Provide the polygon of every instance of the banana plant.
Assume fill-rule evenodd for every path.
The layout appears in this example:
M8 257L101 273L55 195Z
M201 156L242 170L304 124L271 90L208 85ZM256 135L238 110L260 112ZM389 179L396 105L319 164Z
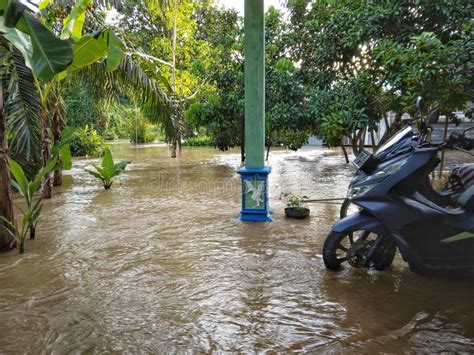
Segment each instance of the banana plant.
M55 144L52 150L52 157L47 165L42 168L35 176L33 180L28 180L24 171L20 165L11 158L8 162L10 171L14 178L11 184L25 200L26 204L26 211L17 206L23 214L21 228L2 217L1 220L7 223L10 227L10 234L17 244L21 254L24 250L24 240L28 231L30 232L30 239L35 239L36 228L41 212L43 204L42 203L43 198L41 194L35 198L35 193L40 187L45 175L55 169L60 160L63 169L67 170L71 168L72 164L71 153L70 155L69 144L75 136L75 130L68 130L64 135L62 141Z
M7 219L3 216L0 216L0 221L4 222L8 228L5 228L15 242L19 250L19 253L22 254L24 253L24 246L26 237L29 229L28 224L28 218L23 218L21 228L18 227L18 225L13 223Z
M26 205L26 211L17 206L23 214L22 225L21 231L15 225L14 234L17 234L17 238L20 238L20 243L16 238L12 236L17 242L21 253L22 246L24 243L24 238L26 235L24 230L26 227L30 234L30 239L35 239L36 228L42 208L42 196L40 195L35 199L34 194L39 188L46 173L50 172L55 168L57 160L57 155L50 162L37 173L33 180L29 181L20 165L12 159L9 160L9 165L10 171L15 179L11 183L14 188L18 190L19 194L25 199Z
M106 190L111 188L113 182L113 178L118 175L125 170L126 166L132 162L128 160L124 160L120 162L115 164L113 160L112 154L109 148L105 148L104 155L100 166L96 164L93 164L95 171L89 169L85 169L86 172L99 179L102 181L103 185Z
M26 66L30 68L33 75L37 93L40 99L40 112L42 128L42 154L43 166L47 165L51 157L50 148L51 139L49 126L50 120L47 104L52 91L69 73L73 73L96 62L106 59L107 71L115 71L120 64L123 54L124 43L109 28L92 34L82 36L82 31L86 9L93 0L77 0L74 5L69 15L64 21L60 38L57 37L44 25L40 10L36 12L27 7L19 0L0 0L0 35L10 42L24 56ZM52 194L51 179L49 171L44 177L42 189L44 198L50 198ZM40 7L44 9L48 2L42 1Z
M41 212L43 206L42 201L42 197L40 194L35 201L34 194L39 188L46 173L52 171L56 165L58 155L55 155L53 159L51 159L47 166L43 167L36 175L33 180L29 181L20 165L12 159L9 159L9 168L15 180L10 183L15 187L26 202L26 210L24 210L18 206L17 206L23 215L21 223L21 227L5 218L4 216L0 216L0 220L4 222L9 228L6 229L16 243L20 254L24 253L25 240L29 230L31 240L35 238L36 228ZM60 149L58 146L58 152Z

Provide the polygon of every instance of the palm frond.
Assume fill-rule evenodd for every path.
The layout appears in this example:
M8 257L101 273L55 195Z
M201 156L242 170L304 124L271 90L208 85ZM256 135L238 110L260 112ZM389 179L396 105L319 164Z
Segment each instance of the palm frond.
M39 115L40 109L40 100L31 71L25 64L24 59L19 51L13 49L11 60L11 68L10 72L12 85L6 108L8 115L8 130L13 133L10 145L12 153L25 156L28 160L32 154L37 153L37 149L41 144L41 120Z
M124 55L120 64L117 70L111 72L106 70L106 62L99 62L85 68L75 74L78 79L85 85L93 89L96 93L110 97L120 93L126 96L141 107L146 116L152 121L159 122L163 129L169 143L180 133L181 129L179 122L180 113L180 109L161 87L159 82L146 73L137 62L133 60L130 55Z
M109 9L112 7L116 8L118 10L122 9L123 5L123 0L93 0L92 3L94 7L102 8L105 9ZM72 7L77 2L74 0L51 0L49 4L54 4L56 5Z

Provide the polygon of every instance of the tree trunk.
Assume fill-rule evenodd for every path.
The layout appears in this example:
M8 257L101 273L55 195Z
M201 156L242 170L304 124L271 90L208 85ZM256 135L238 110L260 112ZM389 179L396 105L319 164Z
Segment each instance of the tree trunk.
M351 142L352 150L354 155L357 156L357 146L358 148L357 139L357 134L355 133L353 133L351 138Z
M172 66L173 64L172 71L172 84L171 82L173 92L176 93L176 55L177 33L177 0L173 0L173 27L172 48Z
M444 167L445 157L445 150L442 150L441 157L439 173L438 178L439 180L440 178L441 180ZM445 122L443 138L443 141L447 141L446 140L448 136L448 128L449 122L448 117L446 117Z
M6 112L3 105L3 88L1 88L0 93L0 144L1 142L0 151L0 214L5 218L12 223L14 223L14 218L10 185L11 183L11 178L8 163L8 146L6 120L7 122ZM0 251L6 251L14 248L15 244L9 233L5 224L0 222Z
M176 95L176 55L177 33L177 0L173 0L173 23L172 46L172 71L171 86L173 95ZM176 137L172 139L170 150L171 148L170 155L171 158L176 158L177 156L178 140L180 140L179 133L180 132L176 132ZM174 109L178 110L178 105L174 104L175 108ZM177 122L180 120L178 118ZM177 112L174 113L177 114Z
M61 118L58 104L55 105L55 110L53 116L53 126L54 124L53 131L55 145L59 143L61 139ZM61 186L62 184L62 174L61 161L59 156L58 161L58 168L54 171L53 186Z
M359 140L359 142L358 155L364 148L365 142L367 129L365 127L362 132L362 134Z
M265 160L268 162L270 152L273 141L272 143L272 134L270 131L269 134L266 144L267 142L266 146L267 150L266 151L266 156Z
M41 107L42 131L43 135L42 154L43 166L47 166L50 160L50 144L51 142L50 137L50 133L48 125L48 120L47 116L46 107ZM45 174L42 185L42 191L43 197L49 199L52 195L51 179L51 175L49 172Z
M177 156L177 140L178 139L174 138L171 143L170 148L170 157L172 158L176 158Z
M361 129L356 133L353 133L351 141L352 149L354 155L357 156L360 152L360 141L365 130Z
M374 130L371 130L370 132L372 145L373 153L376 153L377 149L376 139L375 138L375 134Z
M344 144L344 140L343 139L345 138L342 138L341 141L341 147L345 158L346 164L349 164L350 161L349 160L348 154Z

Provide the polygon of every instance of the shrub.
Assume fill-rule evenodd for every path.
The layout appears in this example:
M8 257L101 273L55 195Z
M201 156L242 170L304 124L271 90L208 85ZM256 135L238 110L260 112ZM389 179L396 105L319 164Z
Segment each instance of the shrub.
M105 140L111 141L119 139L119 138L115 130L116 129L110 128L104 132L104 136L103 134Z
M140 118L134 123L136 124L131 125L130 134L130 141L135 144L142 143L149 143L154 142L157 138L157 134L152 125L150 125L144 118Z
M214 144L211 138L207 136L201 136L197 137L193 137L185 140L182 144L184 146L195 146L193 147L202 146L213 146Z
M117 139L129 139L130 131L134 125L135 119L135 114L134 110L123 105L118 103L111 106L109 113L109 123L108 128L106 132L106 139L112 138Z
M97 157L101 156L104 148L104 143L102 138L96 130L87 125L82 129L78 129L74 139L70 144L70 148L72 156L80 156Z

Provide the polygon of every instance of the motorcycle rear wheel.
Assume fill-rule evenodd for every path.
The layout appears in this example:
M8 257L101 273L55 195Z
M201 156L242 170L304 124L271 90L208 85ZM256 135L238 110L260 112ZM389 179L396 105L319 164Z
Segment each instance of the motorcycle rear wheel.
M367 254L374 242L382 236L362 230L351 232L338 232L332 231L326 239L323 248L323 260L327 269L335 271L340 270L342 263L346 262L354 267L373 267L377 270L383 270L389 267L392 263L395 257L396 251L396 244L394 240L391 236L386 236L382 244L369 261L364 260L364 255Z

